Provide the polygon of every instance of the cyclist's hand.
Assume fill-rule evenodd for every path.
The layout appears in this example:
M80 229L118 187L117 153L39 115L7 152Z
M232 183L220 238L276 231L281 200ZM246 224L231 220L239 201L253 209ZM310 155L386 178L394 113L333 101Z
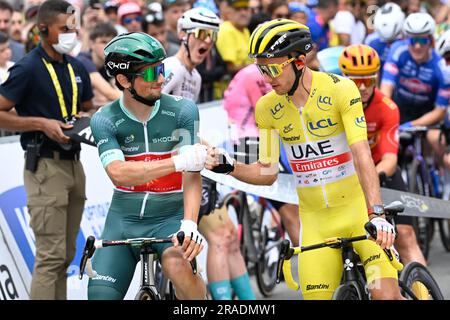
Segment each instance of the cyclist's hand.
M207 147L201 144L197 144L193 145L189 145L181 147L179 151L179 154L173 157L172 157L175 167L176 172L184 171L200 171L204 168L207 152ZM190 234L186 234L187 237Z
M182 220L181 224L180 229L177 233L180 231L184 232L185 236L183 244L179 243L175 234L172 239L174 246L182 245L182 249L184 252L183 257L189 261L191 261L200 253L203 248L203 238L200 234L197 229L197 225L194 221L190 220Z
M208 150L208 155L207 153L205 168L214 172L219 173L223 173L228 174L234 171L234 162L232 158L227 151L222 148L217 148L213 147Z
M375 240L376 243L383 249L387 248L388 250L392 247L395 240L395 231L393 225L391 224L383 218L379 217L374 218L369 221L376 227L377 232L377 236Z
M51 139L59 143L63 144L69 142L70 138L63 133L63 129L70 129L74 126L73 125L67 124L61 121L53 119L45 119L45 123L44 125L43 132Z

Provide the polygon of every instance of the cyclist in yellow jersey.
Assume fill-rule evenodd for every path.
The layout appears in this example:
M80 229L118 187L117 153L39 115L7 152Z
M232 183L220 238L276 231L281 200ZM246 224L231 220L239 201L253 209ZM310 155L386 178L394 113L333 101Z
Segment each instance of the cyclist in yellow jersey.
M227 170L234 177L249 184L270 185L278 178L279 138L281 138L297 183L297 191L299 198L299 214L302 226L300 241L302 246L321 242L326 238L336 236L347 237L365 234L364 225L370 218L378 230L376 242L368 240L355 243L354 248L359 253L365 269L372 299L402 299L398 288L397 273L382 250L393 245L395 234L393 227L384 218L378 178L371 155L360 94L356 86L351 80L331 74L313 71L305 66L306 54L312 49L311 37L308 27L288 19L278 19L261 24L252 34L250 44L250 56L256 59L257 66L273 90L258 100L255 114L260 134L259 161L249 165L237 163ZM325 248L299 254L299 276L303 297L307 299L330 299L340 282L343 268L340 250ZM228 157L224 151L219 149L209 149L205 168L213 170L218 168L223 156Z

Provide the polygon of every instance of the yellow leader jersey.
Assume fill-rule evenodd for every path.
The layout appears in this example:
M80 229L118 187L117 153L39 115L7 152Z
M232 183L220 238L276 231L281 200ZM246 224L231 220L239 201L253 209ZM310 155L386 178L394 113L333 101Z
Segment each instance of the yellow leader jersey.
M311 88L309 98L303 107L297 108L287 95L281 96L272 91L260 98L256 106L255 116L257 124L260 130L259 159L260 163L279 163L279 137L282 141L289 163L297 182L300 210L317 210L323 208L331 208L348 205L352 200L361 201L364 197L355 169L349 145L367 139L367 131L360 94L355 84L351 80L332 74L313 71Z

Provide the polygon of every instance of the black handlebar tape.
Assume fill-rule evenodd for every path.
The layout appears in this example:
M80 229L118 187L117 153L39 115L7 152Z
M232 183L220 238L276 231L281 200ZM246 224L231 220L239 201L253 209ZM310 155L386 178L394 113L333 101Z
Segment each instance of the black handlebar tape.
M376 240L377 238L377 230L375 225L369 221L364 226L365 229L369 234L372 238Z
M183 231L179 231L177 234L177 239L180 245L182 245L184 241L185 235Z

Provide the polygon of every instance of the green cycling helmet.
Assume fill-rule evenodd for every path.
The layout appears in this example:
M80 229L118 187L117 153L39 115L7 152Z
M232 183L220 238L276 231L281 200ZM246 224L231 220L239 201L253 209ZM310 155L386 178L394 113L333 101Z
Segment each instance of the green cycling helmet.
M120 34L112 39L107 45L104 50L105 58L105 68L109 76L113 77L119 73L125 74L134 72L134 67L140 64L155 63L162 61L166 58L166 53L164 48L160 42L148 34L137 32Z

